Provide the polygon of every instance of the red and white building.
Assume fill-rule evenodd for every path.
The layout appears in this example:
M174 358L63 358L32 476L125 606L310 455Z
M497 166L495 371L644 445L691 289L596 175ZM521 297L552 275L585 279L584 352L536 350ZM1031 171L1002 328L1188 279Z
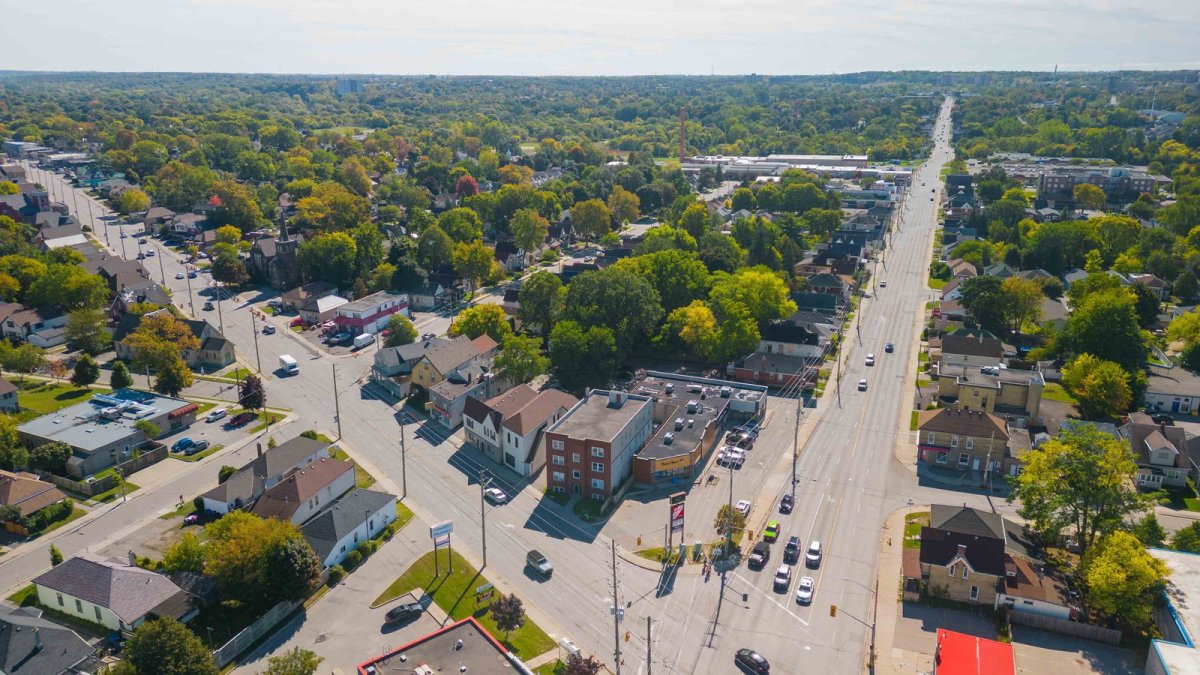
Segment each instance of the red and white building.
M407 318L411 318L408 295L382 291L364 297L336 308L334 321L340 329L355 335L366 333L377 333L385 327L389 318L393 314L400 313Z

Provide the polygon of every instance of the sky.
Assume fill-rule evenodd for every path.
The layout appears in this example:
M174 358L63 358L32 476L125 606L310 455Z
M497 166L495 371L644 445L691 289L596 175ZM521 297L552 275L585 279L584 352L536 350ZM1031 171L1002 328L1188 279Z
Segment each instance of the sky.
M1088 70L1200 68L1200 0L798 0L226 0L6 0L0 4L0 43L5 45L2 69L48 70L495 75L784 74L821 74L881 70Z

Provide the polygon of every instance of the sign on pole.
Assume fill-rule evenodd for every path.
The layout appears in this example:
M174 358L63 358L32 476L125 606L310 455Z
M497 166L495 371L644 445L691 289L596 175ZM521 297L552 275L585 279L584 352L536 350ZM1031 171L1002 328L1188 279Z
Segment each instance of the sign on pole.
M494 594L494 587L492 583L488 583L475 588L476 604L479 604L491 600Z
M444 521L430 526L430 534L431 538L436 540L448 537L452 531L453 527L452 521Z
M683 531L684 522L684 504L679 504L671 506L671 530L672 534Z

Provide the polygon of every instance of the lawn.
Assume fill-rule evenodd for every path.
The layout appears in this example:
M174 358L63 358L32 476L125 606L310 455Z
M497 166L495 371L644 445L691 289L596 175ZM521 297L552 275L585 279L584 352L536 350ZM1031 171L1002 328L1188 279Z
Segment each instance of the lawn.
M928 283L928 287L935 290L941 290L949 281L941 279L934 277L930 277Z
M217 452L224 447L220 445L210 445L210 447L198 453L188 455L181 453L170 453L169 456L175 459L187 462L197 462Z
M910 421L910 430L917 430L919 419L919 415L920 411L915 410L911 412Z
M272 424L277 424L282 417L279 413L260 413L258 419L261 420L260 423L251 428L249 433L253 434L267 429Z
M69 384L60 384L40 382L26 381L24 386L18 383L21 388L19 399L21 408L35 412L40 415L49 414L65 407L87 401L95 394L110 391L105 389L80 388Z
M408 507L398 500L396 504L397 517L395 523L395 529L397 532L402 529L413 519L414 515Z
M924 511L906 515L905 519L904 536L904 540L903 544L904 548L916 549L920 549L920 534L922 526L928 526L930 521L930 512Z
M22 588L8 597L8 601L20 607L25 607L34 605L37 601L37 590L35 585L31 583Z
M46 528L40 531L30 533L31 536L40 536L54 531L84 516L88 512L76 506L74 506L70 515L67 517L49 524Z
M528 617L523 627L513 632L505 640L503 631L497 629L486 607L476 607L473 593L476 588L488 583L487 579L458 554L449 550L443 552L438 550L438 569L435 575L434 552L427 553L417 560L378 597L372 605L377 607L408 592L422 590L455 621L474 616L492 634L522 659L529 659L555 648L555 641ZM447 569L452 560L453 573Z
M376 479L356 462L352 460L342 448L335 446L332 450L332 458L345 461L352 461L355 468L356 486L359 488L368 488L376 482ZM409 516L411 519L411 512Z
M636 551L633 553L640 557L656 562L663 562L663 547L655 547ZM678 560L678 550L676 547L671 553L671 562Z
M120 499L122 494L122 486L119 485L107 491L93 496L90 499L95 502L108 502L116 499ZM127 495L139 489L137 485L127 481L124 481L124 494Z
M1180 510L1195 511L1200 512L1200 502L1193 484L1189 481L1187 488L1179 487L1164 488L1160 491L1158 503L1170 509Z
M1043 390L1042 397L1047 399L1072 405L1077 405L1077 400L1058 383L1047 383Z
M566 664L560 660L556 660L553 662L544 664L538 667L533 669L534 675L564 675L566 672Z
M229 379L236 380L244 380L249 375L253 374L253 372L245 368L237 367L226 372L220 373L219 376Z
M160 516L159 519L169 520L175 518L187 516L195 512L195 506L193 500L186 500L182 506Z

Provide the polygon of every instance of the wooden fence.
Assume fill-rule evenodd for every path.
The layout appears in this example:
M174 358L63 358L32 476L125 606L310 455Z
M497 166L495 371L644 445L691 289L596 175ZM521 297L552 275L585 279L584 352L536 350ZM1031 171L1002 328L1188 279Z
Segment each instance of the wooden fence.
M1122 635L1121 631L1088 624L1019 611L1009 611L1009 619L1011 623L1018 624L1049 631L1073 636L1109 644L1119 644Z

